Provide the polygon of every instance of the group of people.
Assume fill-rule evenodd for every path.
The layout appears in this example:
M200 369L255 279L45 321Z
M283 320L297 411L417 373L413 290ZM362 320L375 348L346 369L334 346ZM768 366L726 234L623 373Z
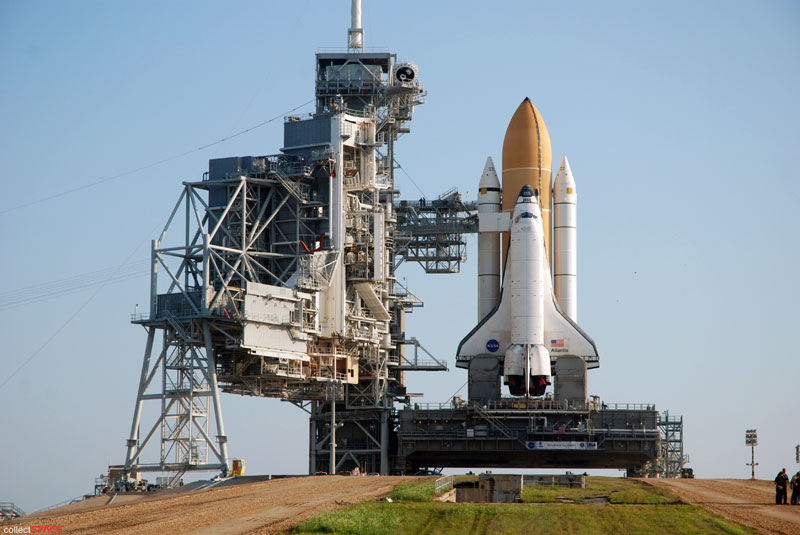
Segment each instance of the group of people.
M775 477L776 491L776 504L787 504L787 492L790 487L792 491L790 502L793 505L800 505L800 470L790 480L785 468Z

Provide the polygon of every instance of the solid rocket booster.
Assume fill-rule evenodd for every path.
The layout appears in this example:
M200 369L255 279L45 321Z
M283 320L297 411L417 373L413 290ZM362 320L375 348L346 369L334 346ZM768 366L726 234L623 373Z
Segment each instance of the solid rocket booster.
M551 208L552 158L550 139L546 126L539 112L527 96L516 110L507 128L502 149L502 210L510 213L514 208L522 187L527 184L538 190L545 246L549 260L552 260L551 237ZM503 239L503 266L508 254L509 234Z
M500 290L500 234L496 232L479 232L478 239L478 321L482 320L495 306L499 300ZM499 213L501 209L501 190L499 181L492 158L488 157L479 183L478 204L478 214Z
M563 156L553 187L554 226L553 231L554 249L553 256L554 288L555 296L562 309L574 322L578 322L577 313L577 196L576 185L566 156Z

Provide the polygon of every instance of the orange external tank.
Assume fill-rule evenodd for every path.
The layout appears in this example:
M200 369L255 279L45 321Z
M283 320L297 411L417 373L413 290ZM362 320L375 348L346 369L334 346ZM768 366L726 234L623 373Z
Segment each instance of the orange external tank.
M538 189L545 243L549 263L552 267L552 250L551 246L552 222L552 153L549 135L545 124L539 112L527 96L513 115L506 131L502 152L502 209L510 214L513 210L522 187L527 184L532 188ZM505 267L509 241L509 236L506 232L503 239L503 252L502 263Z

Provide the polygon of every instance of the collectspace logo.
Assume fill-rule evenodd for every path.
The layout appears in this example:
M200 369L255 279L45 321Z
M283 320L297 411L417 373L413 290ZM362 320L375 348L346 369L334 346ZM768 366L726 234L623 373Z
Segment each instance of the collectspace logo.
M486 345L486 349L490 352L495 353L493 352L499 351L498 350L500 346L499 342L495 339L491 339L487 341Z
M50 526L33 525L29 526L20 526L4 527L1 534L62 534L63 530L61 525L55 526Z

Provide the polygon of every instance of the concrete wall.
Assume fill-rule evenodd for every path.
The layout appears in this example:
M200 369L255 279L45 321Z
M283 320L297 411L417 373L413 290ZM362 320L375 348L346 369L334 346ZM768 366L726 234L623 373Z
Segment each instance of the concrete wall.
M468 487L464 486L456 487L456 502L461 503L514 503L519 502L523 485L523 476L518 474L481 474L477 482L472 483L473 487Z
M487 490L479 488L470 488L456 487L456 503L485 503L489 502L489 495Z
M585 477L582 475L571 474L559 475L543 475L531 474L523 476L523 485L528 486L539 486L550 487L552 486L566 488L585 488Z

